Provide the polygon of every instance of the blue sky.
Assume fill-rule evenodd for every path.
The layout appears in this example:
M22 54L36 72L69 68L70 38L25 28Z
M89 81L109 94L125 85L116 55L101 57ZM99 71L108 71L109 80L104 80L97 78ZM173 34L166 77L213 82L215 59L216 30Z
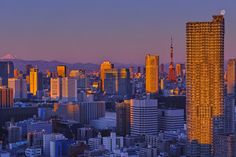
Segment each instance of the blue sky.
M28 0L0 0L0 56L9 53L15 55L19 58L26 59L58 60L68 62L86 62L99 63L106 58L114 62L144 64L144 57L146 53L159 54L162 62L169 62L169 55L170 39L173 35L174 43L174 55L176 62L181 62L185 60L185 23L188 21L204 21L211 20L211 15L219 13L222 9L226 10L225 58L236 57L236 49L235 45L236 37L236 0L194 0L130 0L40 0L36 1Z

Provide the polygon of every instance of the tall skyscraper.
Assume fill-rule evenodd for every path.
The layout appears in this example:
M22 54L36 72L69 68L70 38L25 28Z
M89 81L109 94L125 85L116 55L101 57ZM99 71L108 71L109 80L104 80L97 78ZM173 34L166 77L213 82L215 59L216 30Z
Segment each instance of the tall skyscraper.
M227 68L227 94L233 95L236 96L236 59L231 59L228 61Z
M190 142L188 154L189 156L208 157L212 156L212 146L214 137L213 130L213 123L214 119L218 119L223 115L224 91L224 15L216 15L218 16L213 16L213 20L208 22L188 22L186 25L186 34L187 68L186 95L187 109L187 133L189 142Z
M67 66L65 65L58 65L57 68L57 73L58 77L67 77Z
M169 67L168 78L166 78L170 81L175 82L176 81L176 77L174 63L173 49L174 51L173 46L173 41L171 37L171 42L170 51L171 49L170 57L171 59Z
M132 89L130 79L130 73L129 69L125 68L123 68L119 70L118 79L118 94L124 96L128 98L130 97L132 93Z
M117 69L113 69L115 68L109 70L105 70L104 88L104 92L109 95L112 95L117 94L118 90L118 73Z
M8 84L8 78L14 77L14 65L12 61L0 61L0 77L2 80L2 85L7 86Z
M156 99L152 99L148 98L146 99L141 100L137 99L131 99L130 114L131 133L131 136L150 135L157 135L158 131L158 102Z
M146 57L145 62L146 72L145 70L146 74L146 92L149 93L158 93L159 87L159 56L147 54Z
M234 133L235 131L235 108L234 110L235 106L235 99L232 95L228 95L224 97L224 133Z
M62 79L62 97L63 101L77 101L77 80L72 78L65 77L63 78Z
M117 135L124 136L129 135L130 133L130 100L125 100L124 102L116 103L116 131Z
M13 89L5 87L6 86L1 86L0 89L0 108L8 108L12 107L14 102L13 99Z
M13 89L13 98L16 99L23 99L27 98L27 84L25 79L19 78L9 78L8 81L8 87Z
M101 85L102 91L104 91L104 87L105 73L106 70L111 70L113 68L113 64L112 66L111 62L107 61L104 61L100 66L100 73Z
M31 93L35 96L36 96L38 89L38 69L36 68L31 68L30 71L30 93Z
M176 76L178 77L182 77L183 76L184 64L178 64L180 63L176 64Z
M51 78L50 83L50 96L52 100L57 100L61 99L62 95L62 82L61 78Z

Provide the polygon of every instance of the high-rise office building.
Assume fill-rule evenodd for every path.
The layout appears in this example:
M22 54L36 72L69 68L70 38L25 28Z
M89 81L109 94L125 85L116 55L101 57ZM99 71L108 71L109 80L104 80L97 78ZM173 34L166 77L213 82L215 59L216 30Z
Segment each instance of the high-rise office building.
M62 82L61 78L51 78L50 83L50 96L52 100L57 100L61 99L62 95Z
M212 154L212 147L214 135L213 132L213 121L220 118L223 114L224 93L224 15L218 15L217 16L213 16L213 20L208 22L188 22L186 25L186 31L187 71L186 91L187 113L187 132L189 143L188 156L197 156L201 157L206 156L210 157Z
M36 96L38 89L38 69L36 68L31 68L30 71L30 80L29 78L30 82L29 80L30 86L30 93L31 93L35 96Z
M145 70L146 74L146 92L149 93L158 93L159 87L159 56L158 56L147 54L146 57L145 62L146 72Z
M67 77L67 66L65 65L58 65L57 68L57 73L58 77Z
M77 80L72 78L65 77L63 78L62 79L62 100L65 101L77 101Z
M150 135L157 135L158 131L158 102L156 99L152 99L148 98L146 99L141 100L137 99L131 99L130 114L131 133L131 136Z
M235 131L235 108L234 110L235 106L235 99L232 95L228 95L224 97L224 133L234 133Z
M72 79L73 78L77 79L77 84L78 90L85 90L87 87L88 79L86 75L85 74L85 70L71 70L69 75Z
M108 70L105 70L104 88L104 92L109 95L112 95L117 94L118 90L118 73L117 69L112 69Z
M118 79L118 94L124 96L128 98L131 96L132 92L131 82L130 77L130 73L129 69L125 68L123 68L119 70Z
M19 78L9 78L8 81L8 87L13 89L13 98L16 99L26 99L27 97L27 84L25 79Z
M12 61L0 61L0 77L2 80L2 85L7 86L8 84L8 78L14 77L14 65Z
M158 120L159 130L162 131L175 131L179 130L184 129L184 123L185 125L184 116L184 109L177 109L169 108L171 109L166 108L168 109L159 109L158 114Z
M227 94L233 95L236 96L236 59L231 59L228 61L227 68Z
M176 64L176 76L178 77L182 77L183 76L184 64L178 64L180 63Z
M100 73L101 85L102 91L104 91L104 87L105 73L106 70L111 70L113 68L113 64L112 66L111 62L107 61L104 61L100 66Z
M0 89L0 108L8 108L12 107L14 102L13 99L13 89L5 87L6 86L1 86Z
M124 102L116 103L116 131L117 135L121 136L125 136L130 134L130 100L125 100Z

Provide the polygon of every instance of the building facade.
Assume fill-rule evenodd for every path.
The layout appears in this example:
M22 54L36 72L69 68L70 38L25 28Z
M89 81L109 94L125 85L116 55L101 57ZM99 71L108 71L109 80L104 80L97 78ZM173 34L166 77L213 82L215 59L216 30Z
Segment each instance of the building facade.
M152 99L148 98L146 99L141 100L137 99L131 99L130 116L131 132L131 136L150 135L157 135L158 131L158 102L156 99Z
M149 93L158 93L159 87L159 56L147 54L146 57L145 61L146 73L146 92Z
M27 84L25 79L17 78L9 78L8 81L8 87L13 89L13 98L16 99L26 99L27 97Z
M186 25L186 40L187 62L186 98L187 106L187 129L188 139L191 145L191 150L190 148L188 156L212 156L211 150L213 141L213 120L223 116L224 90L224 15L213 16L212 21L206 22L188 22Z
M111 62L107 61L104 61L100 66L100 73L101 85L102 91L104 91L104 87L105 73L106 70L109 70L113 68L113 64L112 66Z
M125 102L116 103L116 131L117 135L121 136L125 136L130 134L130 101L128 100L123 101Z
M30 71L30 82L29 80L30 84L30 93L32 93L32 95L36 96L37 95L38 87L38 69L36 68L31 68Z
M235 97L236 93L236 59L231 59L228 61L227 68L227 94L234 95Z

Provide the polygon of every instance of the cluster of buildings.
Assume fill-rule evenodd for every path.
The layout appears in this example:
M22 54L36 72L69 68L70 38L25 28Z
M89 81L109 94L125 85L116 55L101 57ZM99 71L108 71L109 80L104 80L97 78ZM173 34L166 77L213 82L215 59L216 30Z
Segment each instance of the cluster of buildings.
M0 61L0 68L0 156L55 157L69 156L74 157L81 156L138 157L236 157L235 116L236 84L236 59L229 59L226 71L224 69L224 15L213 16L212 21L204 22L187 22L186 27L186 50L187 54L186 64L174 64L174 53L173 42L171 38L170 55L170 61L169 65L161 64L158 55L147 54L145 58L145 66L124 68L117 67L109 61L104 61L100 66L100 71L87 71L79 69L70 69L65 65L58 65L54 71L41 72L38 68L28 64L25 71L16 70L12 61Z

